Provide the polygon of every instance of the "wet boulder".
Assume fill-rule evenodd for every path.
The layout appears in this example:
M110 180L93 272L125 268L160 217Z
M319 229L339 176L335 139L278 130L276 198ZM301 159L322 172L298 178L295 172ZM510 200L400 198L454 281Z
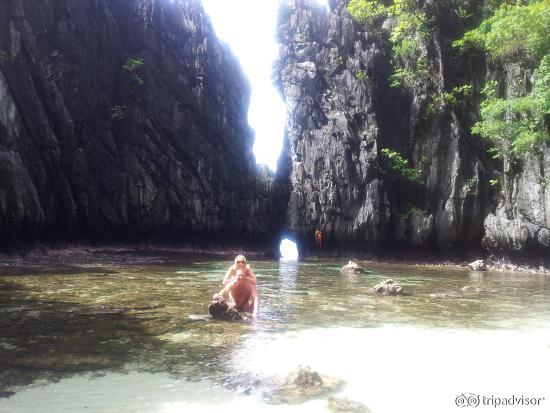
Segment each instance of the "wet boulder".
M324 396L339 390L345 383L341 380L322 375L317 372L312 370L309 366L300 366L298 369L288 374L284 380L270 392L265 395L269 402L273 403L300 404L305 402L311 399Z
M308 365L304 367L300 366L298 369L292 372L287 376L286 380L286 384L294 385L302 388L316 386L322 384L322 380L320 375L317 371L312 371Z
M487 267L485 261L483 260L477 260L467 265L474 271L487 271Z
M219 295L213 297L213 301L209 304L208 309L209 314L215 319L223 320L228 321L240 321L244 320L243 316L233 307L229 305L223 297Z
M384 281L377 284L369 290L372 293L383 295L400 295L402 292L402 287L395 283L393 279L388 279Z
M356 262L350 261L348 261L348 263L340 269L341 273L346 274L355 274L362 273L363 271L363 267L359 266Z

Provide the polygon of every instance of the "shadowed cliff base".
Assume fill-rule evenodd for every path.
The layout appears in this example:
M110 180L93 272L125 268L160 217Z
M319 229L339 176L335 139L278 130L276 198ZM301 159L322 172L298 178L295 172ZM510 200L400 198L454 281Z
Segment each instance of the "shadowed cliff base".
M0 252L0 260L3 266L25 265L40 266L44 260L61 265L94 265L135 263L175 262L187 258L197 258L222 257L230 263L236 255L243 254L248 258L254 260L277 260L281 258L279 248L281 237L270 243L201 242L194 243L178 242L171 243L150 241L146 242L110 243L32 243L12 245ZM463 269L468 267L474 261L483 260L488 270L533 273L550 273L550 257L528 256L521 254L495 253L479 249L474 251L465 249L444 252L422 248L412 248L403 246L374 251L358 248L356 244L334 247L317 247L313 245L306 248L297 241L299 260L312 261L328 259L341 260L342 266L350 260L371 263L426 266ZM143 261L142 254L158 255L158 262L151 258Z
M105 0L86 2L71 0L38 3L31 0L11 0L0 3L0 99L3 103L0 112L0 239L5 241L22 239L107 240L172 239L200 233L202 238L220 238L220 233L239 233L247 239L263 239L282 214L285 198L276 179L256 164L252 150L254 134L247 122L250 88L237 59L227 45L218 40L199 0L113 2Z
M175 257L188 255L201 256L227 256L229 260L240 254L255 258L277 259L279 255L278 251L279 245L276 241L271 242L247 241L238 242L208 239L190 241L160 241L155 238L141 241L115 242L63 242L59 241L51 242L18 242L0 249L0 258L4 264L28 261L34 261L38 262L45 257L56 260L61 264L70 262L75 259L79 262L103 262L106 253L112 259L111 254L118 256L121 262L128 262L133 259L132 254L143 252L159 253L171 255Z

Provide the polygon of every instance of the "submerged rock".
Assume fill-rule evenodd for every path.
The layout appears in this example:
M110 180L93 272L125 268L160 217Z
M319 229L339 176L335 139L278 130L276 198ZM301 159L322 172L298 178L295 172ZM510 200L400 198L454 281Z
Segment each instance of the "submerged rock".
M25 354L14 356L5 364L21 369L30 369L61 370L78 370L82 371L87 370L108 368L119 363L109 355L103 355L79 353L67 353L60 352L56 353L48 353L47 355Z
M243 373L239 373L233 374L229 377L223 380L223 385L227 388L238 393L243 394L249 394L265 386L272 386L271 381L267 378L248 372Z
M309 366L301 366L295 371L289 373L280 385L274 387L276 388L264 396L272 403L300 404L314 398L326 395L338 390L344 383L342 380L337 379L322 375L317 372L312 370Z
M187 320L190 321L207 321L211 318L207 315L201 314L191 314L187 316Z
M349 262L339 270L345 274L355 274L362 273L363 271L363 267L359 266L356 262L351 261L347 261Z
M229 305L224 298L220 296L216 296L210 304L209 303L208 310L209 314L215 319L230 321L239 321L244 320L244 317L234 308Z
M352 401L346 398L341 398L330 396L328 399L328 408L331 412L336 413L370 413L370 409L366 406L360 402Z
M380 283L379 283L370 289L370 292L382 295L400 295L402 292L402 287L395 283L393 279L388 279Z
M467 265L473 270L476 271L486 271L487 269L486 262L485 264L484 260L477 260Z
M460 290L464 293L480 293L484 291L482 289L478 287L469 286L465 286Z
M456 299L464 297L461 294L452 292L450 293L433 293L429 295L431 297L429 298L440 299Z

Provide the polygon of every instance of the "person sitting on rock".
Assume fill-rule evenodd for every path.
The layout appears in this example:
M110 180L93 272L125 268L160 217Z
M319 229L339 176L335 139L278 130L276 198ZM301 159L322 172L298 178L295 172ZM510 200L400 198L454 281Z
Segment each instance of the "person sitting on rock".
M229 280L221 291L213 296L214 300L220 297L231 297L235 308L240 311L251 313L254 318L256 319L259 305L259 299L255 285L247 278L245 269L240 268L236 270L236 275Z
M236 272L240 269L245 271L246 279L250 282L255 286L257 283L257 279L249 264L248 266L246 259L244 255L238 255L235 259L234 263L227 271L224 277L223 282L224 286L229 282L236 277Z

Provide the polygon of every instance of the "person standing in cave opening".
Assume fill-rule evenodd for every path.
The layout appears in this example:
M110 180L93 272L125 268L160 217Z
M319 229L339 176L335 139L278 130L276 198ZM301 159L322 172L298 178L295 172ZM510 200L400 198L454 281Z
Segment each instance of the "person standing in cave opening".
M315 243L317 247L322 247L323 235L321 230L320 229L316 229L315 234Z

